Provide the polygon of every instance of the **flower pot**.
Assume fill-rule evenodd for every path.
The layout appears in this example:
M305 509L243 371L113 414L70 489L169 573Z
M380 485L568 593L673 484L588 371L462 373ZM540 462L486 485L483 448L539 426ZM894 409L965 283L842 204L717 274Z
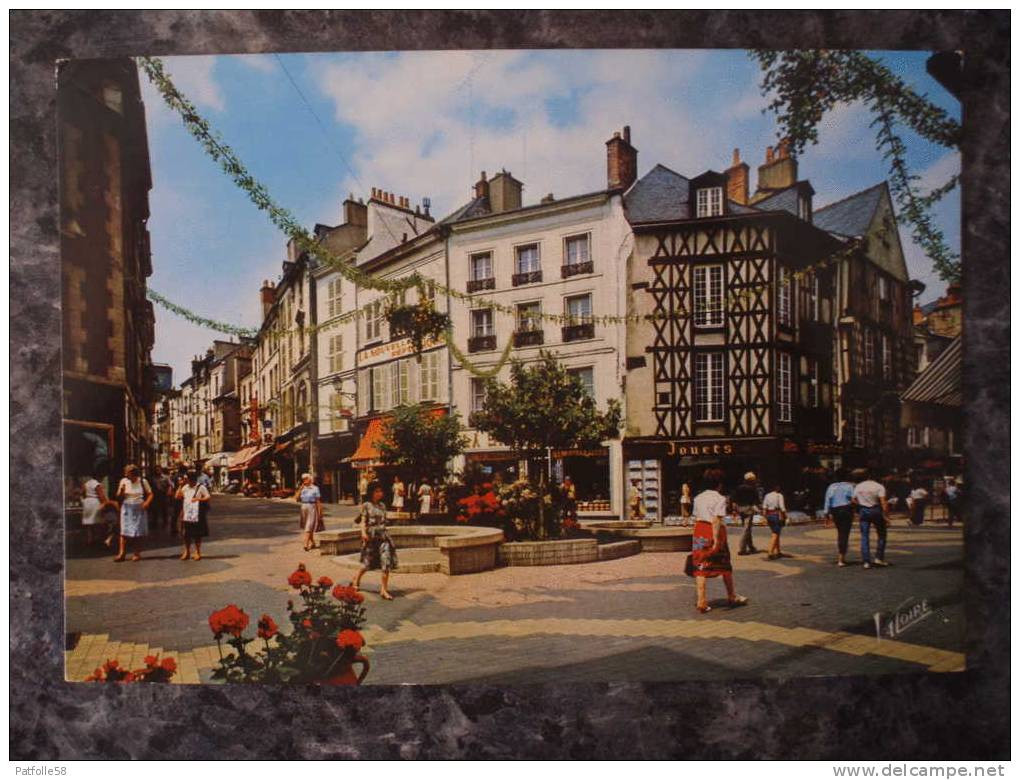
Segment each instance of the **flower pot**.
M368 659L361 655L356 655L353 659L340 673L332 676L320 684L330 686L355 685L360 685L369 672L370 666ZM352 668L354 664L361 664L362 666L360 674L355 674Z

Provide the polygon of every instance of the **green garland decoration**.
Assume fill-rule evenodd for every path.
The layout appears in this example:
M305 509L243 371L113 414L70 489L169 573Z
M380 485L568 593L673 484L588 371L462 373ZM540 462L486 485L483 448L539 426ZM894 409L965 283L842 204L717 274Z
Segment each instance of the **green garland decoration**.
M138 60L146 74L171 109L180 115L185 126L206 151L247 195L256 207L266 212L273 223L302 249L356 285L397 296L412 288L422 289L426 284L438 292L476 308L488 308L511 315L515 314L515 306L452 288L432 280L426 281L417 273L398 279L383 279L371 275L335 255L309 235L291 214L272 199L267 189L251 175L236 154L200 114L195 107L175 86L158 58L144 57ZM625 324L658 320L683 319L690 315L686 312L679 312L645 315L604 315L600 320L606 324ZM542 312L538 317L562 325L566 316ZM361 316L360 312L354 311L337 319ZM319 326L306 326L306 332L314 332Z
M793 153L798 154L809 144L818 143L818 128L827 112L839 104L863 101L875 115L871 126L876 128L876 147L888 161L892 194L900 208L897 220L911 227L912 238L924 251L942 279L948 282L959 281L961 272L959 255L949 249L942 232L934 223L930 209L959 183L956 175L924 196L916 191L917 176L908 171L905 142L894 130L899 121L925 139L947 148L959 149L962 141L962 126L924 96L916 93L884 65L860 52L839 50L755 50L750 53L763 69L762 95L774 95L768 107L777 117L781 136L788 142Z
M394 301L400 300L408 289L417 288L421 293L427 285L433 290L474 307L488 308L510 315L516 315L515 307L492 299L453 289L432 280L426 281L417 273L398 279L383 279L367 274L352 263L339 258L312 238L289 212L274 201L266 188L251 175L237 156L168 77L159 58L143 57L138 62L170 108L180 115L186 128L206 151L247 195L256 207L266 212L272 222L302 249L356 285L386 293ZM251 329L226 324L204 317L168 300L154 291L150 291L150 298L174 313L211 330L244 337L272 335L284 336L298 332L309 334L334 328L364 316L364 309L355 309L335 317L320 325ZM437 317L417 323L408 333L420 350L419 336L438 335L442 325L446 327L446 341L453 355L466 370L481 378L494 377L509 359L513 339L508 340L499 361L493 369L477 369L454 343L447 313L437 313ZM682 310L669 313L607 315L591 318L592 322L605 326L687 318L692 314ZM857 250L855 243L811 266L794 272L791 277L796 280L844 259ZM728 294L727 301L731 306L769 289L767 284L750 286ZM563 325L570 320L569 315L542 312L541 319ZM918 208L930 204L930 199L940 197L937 190L925 198L914 199ZM417 308L392 305L388 313ZM956 182L951 182L939 190L944 194ZM399 331L402 314L396 316Z
M183 318L196 325L221 333L244 338L253 338L259 333L256 329L240 327L201 316L181 306L174 303L156 291L151 288L146 288L146 294L149 299L157 303L169 311Z
M480 369L472 363L456 345L451 329L446 332L446 343L451 353L464 369L477 378L488 379L495 377L504 366L509 362L514 339L509 338L495 365L489 369Z

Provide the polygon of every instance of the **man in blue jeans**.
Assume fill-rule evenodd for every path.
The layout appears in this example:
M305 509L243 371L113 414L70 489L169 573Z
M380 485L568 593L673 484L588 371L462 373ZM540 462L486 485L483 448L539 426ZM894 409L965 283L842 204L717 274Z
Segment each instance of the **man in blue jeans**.
M861 552L864 570L875 566L884 567L888 565L884 559L887 534L887 524L888 508L885 488L879 483L871 478L866 470L861 470L854 475L859 475L859 480L853 491L853 503L857 507L861 534ZM875 560L870 559L870 528L874 525L878 538L878 542Z

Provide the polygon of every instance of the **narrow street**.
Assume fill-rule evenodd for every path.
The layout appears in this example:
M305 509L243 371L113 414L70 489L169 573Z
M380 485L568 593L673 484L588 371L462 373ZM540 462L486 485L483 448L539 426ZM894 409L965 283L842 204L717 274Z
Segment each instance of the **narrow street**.
M694 582L682 574L683 553L647 553L618 560L571 566L508 568L455 578L437 574L394 574L391 586L397 600L387 603L377 596L378 574L365 576L368 654L373 666L365 684L484 682L619 681L957 670L963 666L962 530L941 525L912 528L898 517L890 531L887 569L835 568L835 531L818 525L791 527L784 532L784 550L793 556L773 563L760 556L733 557L737 589L751 598L747 608L726 609L721 582L709 582L709 599L717 608L704 616L694 612ZM66 581L66 631L79 636L77 646L67 654L68 679L81 679L109 657L125 662L157 649L182 658L181 683L207 681L217 653L207 623L209 612L234 602L255 620L265 611L282 624L291 593L285 578L303 561L312 573L345 582L351 573L328 558L302 552L294 502L215 495L210 521L212 530L201 561L180 561L177 543L165 533L150 536L143 562L114 563L106 550L69 558ZM886 622L897 611L918 613L921 600L928 602L920 620L892 638L875 639L875 612ZM351 507L330 507L327 529L351 524L356 510ZM859 559L859 536L851 536L850 561ZM756 544L764 548L768 530L756 527Z

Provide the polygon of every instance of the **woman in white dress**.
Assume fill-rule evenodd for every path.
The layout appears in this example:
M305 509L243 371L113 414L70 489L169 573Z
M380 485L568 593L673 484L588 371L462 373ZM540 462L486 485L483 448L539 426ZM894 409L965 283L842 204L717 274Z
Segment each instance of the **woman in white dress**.
M82 503L82 524L86 533L86 544L90 546L95 543L95 528L102 523L101 510L105 507L112 504L116 509L116 503L109 500L101 483L93 477L85 477L82 487L83 494ZM112 540L108 537L107 544Z
M419 500L419 515L426 515L431 513L432 489L426 478L423 478L421 484L418 489L417 493Z
M127 538L133 539L134 552L132 556L132 562L141 560L142 539L147 535L148 526L147 511L153 499L153 495L150 485L142 476L138 465L129 464L125 469L125 476L119 483L117 495L121 503L119 552L113 561L118 562L125 560Z
M404 485L399 476L395 476L392 488L393 493L392 502L393 511L402 512L404 507L405 494L406 490Z

